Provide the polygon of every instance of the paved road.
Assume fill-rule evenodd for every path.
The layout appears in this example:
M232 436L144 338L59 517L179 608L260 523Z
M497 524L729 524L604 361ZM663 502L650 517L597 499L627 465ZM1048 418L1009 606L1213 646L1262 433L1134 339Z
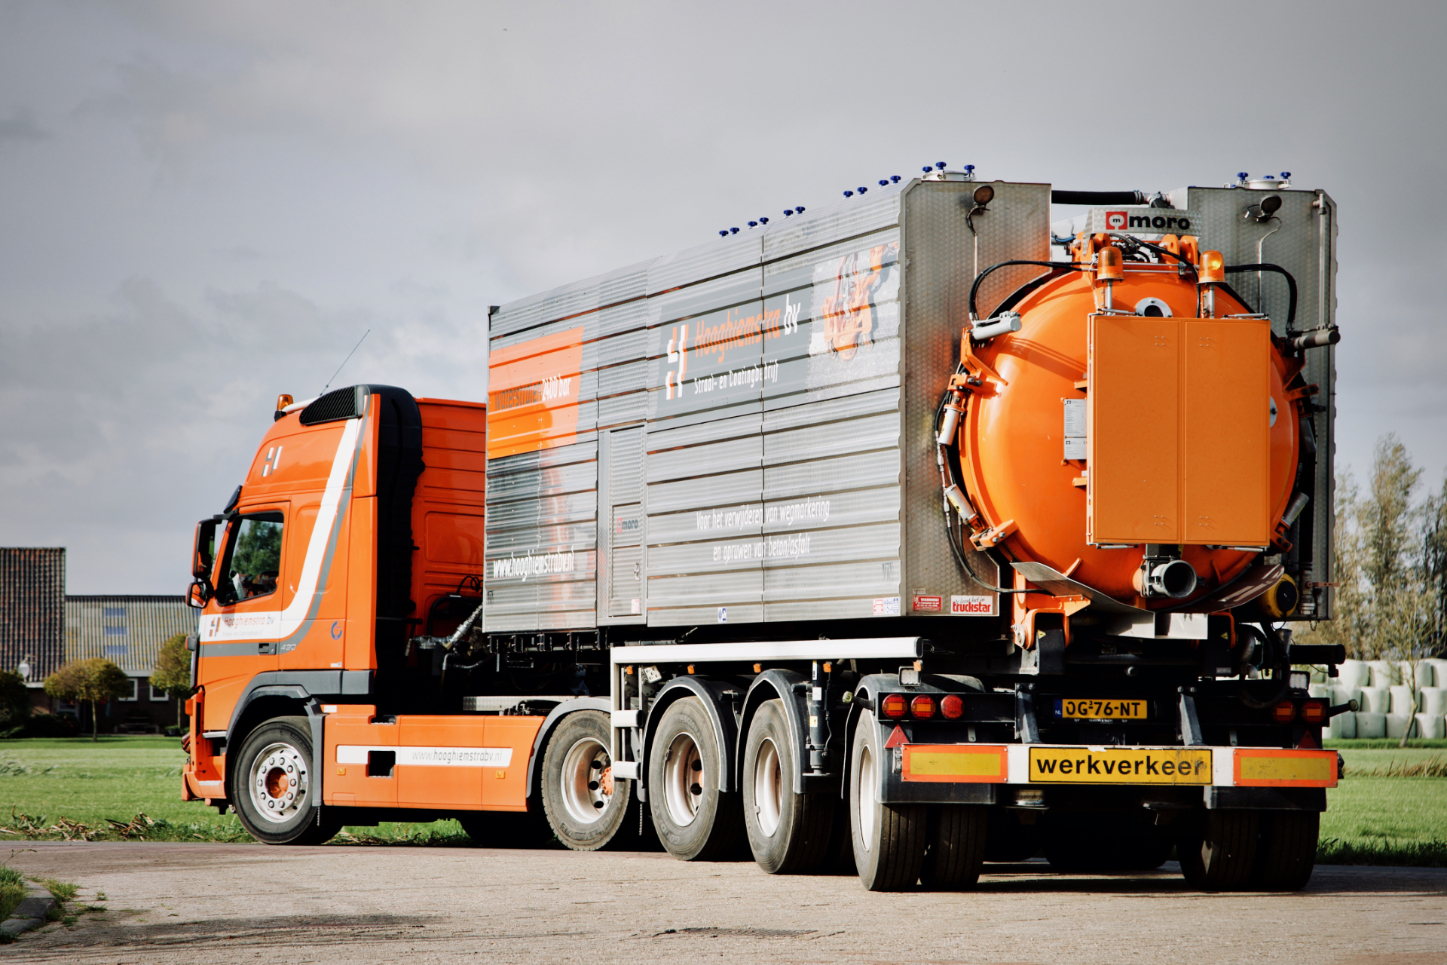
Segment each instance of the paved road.
M377 962L627 963L728 961L864 963L1232 963L1310 965L1444 965L1447 961L1447 870L1319 868L1307 892L1287 895L1209 895L1189 890L1172 871L1126 877L1053 875L1042 865L992 866L974 893L870 895L851 877L781 877L764 875L751 863L681 863L661 854L602 854L457 848L334 846L300 849L204 844L7 844L11 864L28 872L78 883L83 903L104 891L110 911L68 929L58 923L0 950L5 962L148 963L310 962L349 965Z

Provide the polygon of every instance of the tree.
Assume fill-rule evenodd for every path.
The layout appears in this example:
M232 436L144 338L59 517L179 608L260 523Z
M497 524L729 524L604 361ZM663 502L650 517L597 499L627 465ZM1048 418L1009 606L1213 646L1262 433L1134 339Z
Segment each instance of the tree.
M154 666L150 680L151 686L165 692L177 701L177 725L181 725L182 718L181 703L194 693L191 683L191 654L187 647L187 634L175 634L163 643Z
M32 705L23 677L18 673L7 671L0 671L0 732L13 730L24 726L31 715Z
M1438 656L1447 655L1447 479L1438 493L1429 495L1423 509L1421 564L1424 581L1433 600L1428 631L1428 652Z
M122 669L112 662L103 658L91 658L67 663L45 679L43 686L46 693L58 699L90 703L93 722L93 740L98 740L98 704L131 693L131 681Z

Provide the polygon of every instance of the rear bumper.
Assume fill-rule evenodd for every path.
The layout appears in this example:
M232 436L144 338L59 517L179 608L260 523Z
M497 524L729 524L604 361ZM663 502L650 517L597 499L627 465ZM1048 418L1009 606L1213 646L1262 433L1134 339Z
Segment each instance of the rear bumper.
M884 803L979 803L1048 808L1051 801L1104 797L1135 798L1148 806L1154 801L1169 807L1200 803L1204 807L1324 808L1325 789L1337 785L1337 754L1333 751L1268 748L1176 746L1139 747L1014 744L1009 745L900 743L886 752L890 755L880 794Z

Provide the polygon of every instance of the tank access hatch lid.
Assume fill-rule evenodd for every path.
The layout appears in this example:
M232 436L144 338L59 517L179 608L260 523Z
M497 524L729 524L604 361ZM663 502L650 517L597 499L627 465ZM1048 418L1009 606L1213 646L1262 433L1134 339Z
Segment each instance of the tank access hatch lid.
M1088 321L1087 428L1087 541L1093 545L1183 544L1266 547L1270 541L1270 321L1265 318L1179 318L1093 313Z

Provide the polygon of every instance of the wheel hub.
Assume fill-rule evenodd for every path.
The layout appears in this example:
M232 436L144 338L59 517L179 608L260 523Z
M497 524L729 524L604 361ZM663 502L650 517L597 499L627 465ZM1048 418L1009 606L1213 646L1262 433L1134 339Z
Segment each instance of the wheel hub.
M304 754L296 746L283 742L268 744L257 754L250 769L248 787L253 808L261 818L272 823L280 824L292 820L307 803L308 771Z
M705 776L700 750L692 735L684 733L674 738L666 753L664 768L664 796L669 816L676 826L686 826L693 821L702 805Z
M561 776L562 802L570 817L580 824L592 824L600 821L612 800L614 785L610 756L605 746L595 739L585 738L574 743L565 756Z

